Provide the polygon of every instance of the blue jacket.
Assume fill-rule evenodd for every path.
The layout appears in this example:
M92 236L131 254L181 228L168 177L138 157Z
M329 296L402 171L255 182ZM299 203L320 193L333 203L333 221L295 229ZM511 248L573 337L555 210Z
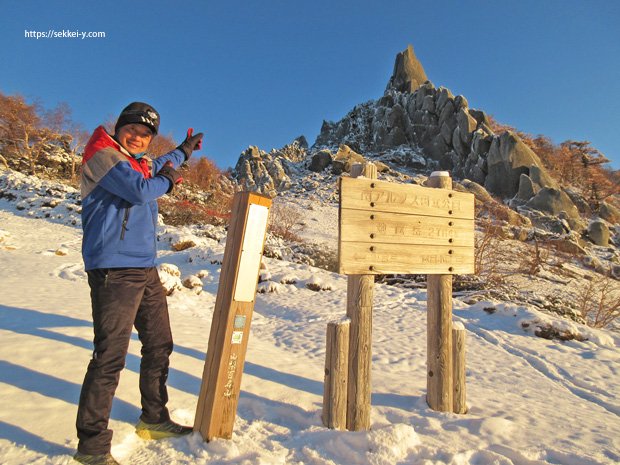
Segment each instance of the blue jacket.
M171 182L165 177L156 174L167 161L171 161L175 169L185 161L185 155L179 148L154 160L143 157L138 160L133 157L125 150L100 126L94 132L84 150L81 179L83 240L82 251L85 269L131 267L145 268L154 266L156 257L156 231L158 212L156 199L167 193L171 187Z

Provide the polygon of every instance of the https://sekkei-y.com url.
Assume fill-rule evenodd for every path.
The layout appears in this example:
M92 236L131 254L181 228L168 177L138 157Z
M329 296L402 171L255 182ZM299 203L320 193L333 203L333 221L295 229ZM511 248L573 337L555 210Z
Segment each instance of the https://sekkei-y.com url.
M24 38L41 39L99 39L106 38L106 33L101 31L84 31L68 29L63 29L59 30L53 29L49 29L48 31L38 30L24 30Z

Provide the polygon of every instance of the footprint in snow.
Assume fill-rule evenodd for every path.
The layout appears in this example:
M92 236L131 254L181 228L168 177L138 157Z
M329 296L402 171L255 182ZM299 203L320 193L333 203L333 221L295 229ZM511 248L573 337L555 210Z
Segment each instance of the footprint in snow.
M65 264L61 266L56 268L51 274L60 278L65 279L71 281L78 281L87 279L87 275L85 271L82 263L73 263L71 264Z

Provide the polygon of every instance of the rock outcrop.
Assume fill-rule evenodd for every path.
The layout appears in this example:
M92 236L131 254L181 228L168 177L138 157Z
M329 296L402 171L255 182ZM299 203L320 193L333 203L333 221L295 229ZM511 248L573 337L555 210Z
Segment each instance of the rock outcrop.
M406 50L398 54L395 62L393 74L388 84L387 89L393 89L400 92L413 92L428 80L425 72L421 64L415 55L412 47L410 44Z
M294 164L305 160L307 153L307 144L304 137L300 136L292 143L278 150L273 150L267 153L254 146L250 146L241 154L233 172L233 176L244 190L254 191L274 198L279 191L288 190L291 185L290 175Z
M348 146L343 144L339 148L333 160L332 167L332 174L339 175L343 173L351 173L351 165L358 163L363 163L366 161L364 157L353 150Z
M591 222L588 227L587 233L589 238L595 245L604 246L604 247L608 246L610 237L610 232L608 227L605 222L599 219Z
M594 243L605 243L605 233L592 230L591 235L583 218L593 214L587 202L579 193L562 187L553 179L536 153L515 133L510 131L494 132L490 120L483 111L471 108L464 96L454 94L445 87L436 87L428 79L411 46L396 56L393 74L381 98L357 105L338 122L325 121L313 146L309 149L303 136L282 149L266 153L252 146L241 155L233 174L242 187L272 196L291 187L291 176L302 169L328 176L350 172L351 165L369 160L376 163L380 172L399 177L405 174L427 174L434 170L448 170L464 189L475 193L479 205L493 206L494 212L501 212L501 219L512 228L537 228L562 235L575 233L579 237L590 237ZM611 205L603 203L597 214L611 224L619 222L620 212Z
M559 207L570 219L580 216L571 199L552 178L537 155L515 133L508 131L498 134L493 131L488 118L483 111L470 108L465 97L453 95L449 89L442 87L437 88L428 80L421 65L413 53L413 48L409 47L397 55L393 74L382 98L358 105L338 122L324 122L312 150L328 149L334 151L343 143L369 158L375 157L430 171L436 169L449 170L456 179L468 179L482 185L493 195L510 201L513 206L527 205L549 215L557 215Z

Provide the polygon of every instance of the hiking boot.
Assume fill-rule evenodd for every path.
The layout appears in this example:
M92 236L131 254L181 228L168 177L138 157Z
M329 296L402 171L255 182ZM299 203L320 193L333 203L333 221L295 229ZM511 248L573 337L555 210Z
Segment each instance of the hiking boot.
M143 439L148 440L156 440L166 438L185 436L192 433L193 429L192 427L184 426L178 424L170 420L161 423L153 424L146 423L140 420L136 426L136 434Z
M105 454L93 455L83 454L78 451L74 456L74 460L85 465L120 465L112 456L110 453Z

